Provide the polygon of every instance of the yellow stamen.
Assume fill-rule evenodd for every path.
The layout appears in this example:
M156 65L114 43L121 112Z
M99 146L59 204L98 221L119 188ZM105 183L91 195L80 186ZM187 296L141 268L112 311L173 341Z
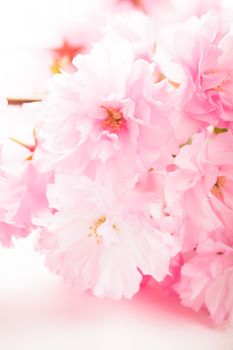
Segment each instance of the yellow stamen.
M102 216L92 224L89 229L89 233L88 236L91 237L95 237L98 245L99 243L100 245L101 239L101 235L98 234L98 228L107 220L106 216Z
M102 216L94 222L89 228L88 237L94 237L96 239L96 243L99 244L102 242L102 238L101 234L98 233L98 229L102 224L106 222L107 218L106 216ZM117 233L119 233L119 229L117 225L114 223L113 222L112 227Z

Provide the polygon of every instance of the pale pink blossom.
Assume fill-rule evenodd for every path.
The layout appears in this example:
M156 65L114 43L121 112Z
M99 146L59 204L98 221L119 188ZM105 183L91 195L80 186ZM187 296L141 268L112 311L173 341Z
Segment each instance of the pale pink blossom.
M177 144L169 120L170 109L162 102L154 82L154 65L142 59L135 59L135 52L130 42L123 38L111 35L98 43L88 55L79 55L74 62L78 69L77 73L70 75L63 75L56 77L50 93L42 106L41 116L42 120L40 133L41 147L35 156L42 163L42 167L54 166L56 171L66 173L72 171L83 173L93 178L107 169L110 170L118 167L118 180L123 177L128 179L144 169L148 170L152 167L161 168L172 162L172 155L177 152Z
M216 14L209 13L199 18L197 17L192 17L185 22L176 24L169 25L161 30L157 44L157 50L155 56L155 60L159 63L161 71L161 80L167 83L167 100L174 105L176 111L183 115L179 128L182 128L182 121L184 117L192 123L194 119L198 122L196 129L210 124L222 127L227 125L232 122L233 116L232 93L232 62L233 58L232 53L233 38L227 32L227 28L222 22L221 16ZM176 121L176 129L179 125Z
M232 183L233 179L233 133L227 130L213 129L193 136L189 143L183 146L175 158L173 166L164 176L160 187L164 190L161 212L152 207L151 213L153 217L158 219L161 227L167 227L169 232L179 239L182 246L180 253L180 259L177 266L177 257L171 261L170 269L173 273L171 278L166 279L171 288L172 284L180 296L183 304L197 310L205 306L216 323L220 323L225 319L231 317L233 296L229 286L232 282L233 257L232 253L233 201Z
M32 223L32 219L34 215L48 205L45 193L47 184L50 178L49 174L42 174L41 176L31 164L25 165L25 167L21 169L21 173L17 168L17 175L10 174L4 169L4 165L1 163L0 184L1 191L0 210L0 222L1 230L0 241L3 245L8 247L12 245L12 237L18 238L27 236L35 227Z
M192 308L197 311L202 307L206 307L215 323L218 324L232 317L233 311L233 295L231 286L233 282L233 248L222 243L208 239L199 245L196 251L185 262L181 270L181 274L180 281L175 285L175 289L178 293L183 304Z
M151 200L147 194L132 192L116 195L110 188L92 181L86 177L81 177L69 175L58 175L55 180L55 184L48 185L48 196L50 208L56 211L52 214L44 212L33 222L42 227L42 233L39 248L45 251L47 256L46 263L51 270L63 276L66 282L81 291L89 289L98 297L107 297L118 299L122 296L130 298L138 291L143 274L152 276L158 281L162 281L169 272L170 259L178 252L178 245L169 233L162 232L153 227L153 221L149 216L148 206Z
M195 248L198 243L210 236L227 244L232 244L232 223L233 213L232 198L233 160L233 135L229 132L225 132L218 134L206 132L194 136L190 144L183 146L175 159L174 164L177 168L166 176L165 194L166 212L177 220L177 233L183 237L184 243L183 249L188 250Z
M27 236L35 227L32 222L33 216L39 211L48 207L48 202L46 196L47 183L52 179L52 173L44 173L42 174L38 171L33 159L33 154L36 147L36 132L33 132L36 123L33 114L36 113L36 106L32 105L24 108L14 108L5 106L1 112L0 117L0 126L1 124L0 139L1 150L0 159L0 185L1 189L0 212L0 223L1 229L0 242L5 246L11 246L13 237L19 238Z

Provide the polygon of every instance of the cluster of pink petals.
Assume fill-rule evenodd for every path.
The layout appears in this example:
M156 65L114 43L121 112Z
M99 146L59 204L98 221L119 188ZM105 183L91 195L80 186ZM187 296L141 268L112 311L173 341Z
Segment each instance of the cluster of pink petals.
M212 318L217 325L225 319L232 317L233 307L232 282L233 284L233 252L232 247L211 239L208 239L199 244L195 254L191 254L182 267L180 280L174 287L178 294L179 294L183 304L192 308L197 311L204 305L208 310Z
M67 40L61 49L55 49L56 59L64 51L77 55L72 62L73 70L60 71L50 80L49 91L41 103L15 108L2 104L0 126L0 184L2 196L0 202L0 242L6 246L11 245L13 236L21 238L36 229L39 233L37 248L45 254L47 266L78 291L90 290L96 297L130 298L139 290L144 276L149 276L177 293L183 305L198 310L205 307L216 324L233 317L233 193L233 38L219 1L189 1L185 7L183 1L163 1L141 0L137 1L103 0L98 8L97 20L81 38ZM20 119L21 127L18 131L12 130L12 124L18 125ZM88 10L88 14L82 23L87 23L91 17ZM84 26L79 23L79 31L85 33ZM83 40L82 49L75 51L79 44Z
M0 109L0 124L1 128L0 135L0 186L1 190L0 209L0 241L3 245L8 247L13 244L12 238L26 237L35 227L32 221L33 217L44 208L48 208L48 201L46 195L46 187L52 177L52 173L45 173L41 174L34 163L33 154L36 147L36 132L34 128L37 120L34 116L37 106L31 105L28 109L26 106L22 109L7 106L4 100ZM12 128L13 124L19 126L19 128Z
M208 13L199 18L197 17L192 17L186 21L178 24L172 24L164 27L159 34L155 59L158 63L160 67L161 80L165 82L167 86L168 99L178 113L182 115L182 120L187 118L196 122L197 129L203 126L214 125L219 127L223 127L232 123L233 117L233 106L231 92L233 84L231 63L233 57L232 53L233 41L232 35L228 34L228 30L220 15Z
M167 232L161 233L155 226L149 215L148 207L148 194L130 191L118 195L111 188L92 180L85 176L65 175L57 175L54 184L49 185L47 194L49 201L49 205L55 212L43 212L34 222L44 227L39 244L40 248L47 251L47 265L55 272L62 275L68 283L80 290L91 289L96 296L118 299L123 296L129 298L138 291L143 274L152 276L158 281L162 281L169 272L170 258L176 254L178 250L175 243L175 239Z
M122 185L122 179L129 179L134 177L142 171L155 167L161 169L172 161L172 154L177 153L178 147L169 119L169 107L162 101L153 80L154 64L138 57L130 41L112 34L96 44L90 54L78 57L74 62L78 69L77 74L57 76L52 92L44 102L41 109L41 124L40 133L41 147L35 156L39 163L42 159L42 166L52 168L59 172L68 173L74 170L91 178L102 177L107 165L110 172L117 174L115 181ZM43 162L47 156L49 161ZM112 174L111 181L115 180Z
M193 136L191 143L182 147L174 162L175 168L166 176L165 185L165 211L167 215L171 216L176 224L174 234L181 238L183 262L180 273L180 279L175 283L174 288L179 293L183 303L197 310L204 304L216 322L221 322L231 314L233 305L233 297L230 286L233 277L232 272L232 256L233 239L232 235L233 219L233 135L231 131L219 133L206 131Z
M42 104L39 135L40 147L36 149L35 160L42 171L55 171L55 183L48 187L49 213L45 212L33 221L42 227L42 237L39 246L47 251L47 263L50 268L60 274L72 284L81 289L91 289L95 295L115 298L130 297L137 292L143 275L151 275L158 281L162 281L169 272L170 259L178 252L179 242L166 231L160 232L150 214L150 205L157 197L152 188L145 184L154 168L163 169L174 160L172 155L178 151L178 145L169 121L169 108L159 99L160 95L153 81L154 64L142 58L136 47L127 39L111 34L94 46L90 54L78 57L74 62L77 67L77 73L57 76L52 92ZM67 224L70 228L70 234L67 238Z

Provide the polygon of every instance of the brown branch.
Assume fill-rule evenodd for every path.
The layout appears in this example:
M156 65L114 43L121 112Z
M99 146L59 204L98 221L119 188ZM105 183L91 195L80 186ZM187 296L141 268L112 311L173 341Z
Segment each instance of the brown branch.
M25 103L40 102L43 100L40 98L7 98L8 104L9 105L21 106L22 105Z

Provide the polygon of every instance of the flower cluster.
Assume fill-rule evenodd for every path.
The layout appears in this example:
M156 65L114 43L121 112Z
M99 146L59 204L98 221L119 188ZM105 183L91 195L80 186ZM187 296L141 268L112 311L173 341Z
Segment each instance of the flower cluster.
M219 323L233 315L233 165L233 41L226 13L219 1L190 1L187 7L181 7L178 1L169 0L109 1L99 4L98 29L87 33L86 50L82 51L65 43L62 49L54 51L57 64L64 50L74 56L71 71L62 71L51 79L49 90L42 102L14 109L2 103L1 114L9 117L2 120L0 184L2 196L0 202L0 240L6 247L12 243L12 237L25 236L35 229L40 232L37 248L45 254L47 266L77 290L91 290L96 297L130 298L138 291L144 276L149 276L177 293L182 303L197 310L205 306L214 322ZM11 123L22 125L17 135L12 134Z

